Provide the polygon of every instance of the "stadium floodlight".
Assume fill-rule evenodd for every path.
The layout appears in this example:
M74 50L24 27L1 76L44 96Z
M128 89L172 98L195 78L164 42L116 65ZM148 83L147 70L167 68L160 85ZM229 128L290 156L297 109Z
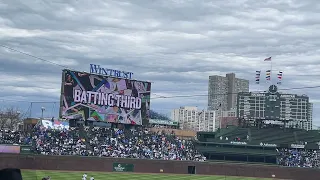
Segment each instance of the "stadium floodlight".
M20 111L16 111L16 116L17 120L21 120L20 117L21 112Z
M42 111L41 118L42 120L44 118L43 114L44 116L45 107L41 107L41 113Z

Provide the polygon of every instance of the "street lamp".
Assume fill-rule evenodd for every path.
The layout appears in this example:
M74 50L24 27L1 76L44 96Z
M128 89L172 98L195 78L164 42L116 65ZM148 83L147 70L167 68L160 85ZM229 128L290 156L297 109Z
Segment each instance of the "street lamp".
M43 114L44 116L45 107L41 107L41 113L42 111L41 118L42 120L44 118Z
M20 111L16 111L16 116L17 120L20 120L20 116L21 112Z

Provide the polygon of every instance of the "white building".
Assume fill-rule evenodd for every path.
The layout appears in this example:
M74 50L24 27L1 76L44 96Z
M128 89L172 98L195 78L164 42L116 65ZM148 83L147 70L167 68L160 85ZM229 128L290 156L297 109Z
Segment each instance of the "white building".
M216 127L215 126L216 122L215 121L215 111L198 110L198 108L196 107L184 106L186 107L181 107L177 109L172 110L171 118L175 121L179 122L180 127L181 129L197 131L215 131Z

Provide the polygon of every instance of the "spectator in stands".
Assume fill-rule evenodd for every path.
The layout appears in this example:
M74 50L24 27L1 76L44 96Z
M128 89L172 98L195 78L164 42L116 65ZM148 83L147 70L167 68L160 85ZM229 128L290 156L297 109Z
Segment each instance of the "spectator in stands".
M202 161L206 160L195 148L192 142L193 141L181 139L173 134L166 134L162 132L154 133L142 128L139 128L127 130L108 128L72 128L69 130L64 130L46 129L42 127L36 127L32 133L24 135L19 132L8 131L1 133L0 139L0 143L7 144L11 144L15 143L20 144L28 144L32 146L35 153L46 155L68 155L91 156L107 157L126 158L158 159L169 160L181 160Z
M277 163L282 166L297 167L320 168L320 151L318 150L295 149L287 149L285 148L280 150L277 149L278 154Z
M76 155L87 156L88 154L87 148L85 144L85 140L79 136L78 130L69 130L71 131L66 130L58 131L60 130L55 130L39 128L34 131L32 138L34 150L37 153L45 155Z
M0 130L0 144L30 144L31 142L30 134L17 131L4 130Z
M199 161L204 159L195 149L191 141L182 140L172 135L167 135L160 133L156 134L145 130L131 130L125 131L117 129L106 129L96 128L88 132L91 138L90 140L90 144L93 148L93 155L108 157L134 158L151 159L178 160L195 160Z

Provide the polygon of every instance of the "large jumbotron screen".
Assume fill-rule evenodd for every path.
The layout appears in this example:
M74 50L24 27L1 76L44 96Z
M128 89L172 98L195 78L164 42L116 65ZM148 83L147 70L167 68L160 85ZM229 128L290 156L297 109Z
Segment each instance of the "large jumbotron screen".
M150 102L151 83L147 82L111 77L68 70L63 70L62 81L60 114L62 118L71 119L76 119L83 118L84 120L101 121L113 123L133 124L140 125L148 122Z

